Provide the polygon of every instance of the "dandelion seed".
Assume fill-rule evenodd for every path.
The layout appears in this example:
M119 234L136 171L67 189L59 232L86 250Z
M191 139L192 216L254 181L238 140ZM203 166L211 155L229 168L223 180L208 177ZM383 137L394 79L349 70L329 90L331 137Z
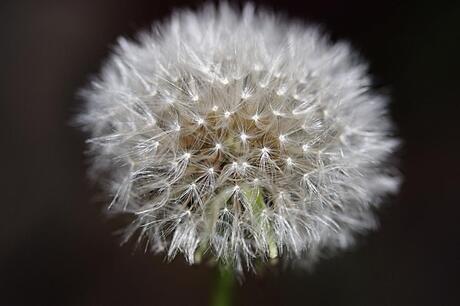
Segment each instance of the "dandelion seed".
M281 143L282 143L286 142L287 138L286 139L286 135L281 134L278 138Z
M266 147L263 147L261 150L262 155L267 155L270 151L270 149Z
M197 118L196 121L197 125L199 125L199 126L203 125L205 121L203 121L205 120L201 118Z

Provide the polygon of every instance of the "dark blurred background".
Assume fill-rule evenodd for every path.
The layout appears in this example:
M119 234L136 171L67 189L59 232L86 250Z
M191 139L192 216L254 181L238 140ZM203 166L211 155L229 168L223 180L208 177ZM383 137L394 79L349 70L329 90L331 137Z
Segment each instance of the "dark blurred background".
M216 270L205 266L187 266L181 258L167 265L161 257L148 254L130 244L120 247L118 237L113 234L116 226L104 217L103 207L94 200L97 189L89 183L85 173L84 136L68 125L80 102L76 97L77 90L86 84L89 75L96 73L119 35L133 36L137 31L168 15L174 7L197 7L199 2L187 1L32 1L2 1L0 5L0 88L1 121L0 282L0 305L208 305ZM321 262L311 274L300 271L275 271L254 277L250 276L235 291L235 305L459 305L460 231L459 103L460 93L460 3L379 1L276 1L263 2L267 7L284 12L289 16L323 24L335 39L348 39L369 61L377 86L392 95L392 114L404 143L401 153L401 169L405 178L400 195L390 200L380 212L381 229L364 237L354 249Z

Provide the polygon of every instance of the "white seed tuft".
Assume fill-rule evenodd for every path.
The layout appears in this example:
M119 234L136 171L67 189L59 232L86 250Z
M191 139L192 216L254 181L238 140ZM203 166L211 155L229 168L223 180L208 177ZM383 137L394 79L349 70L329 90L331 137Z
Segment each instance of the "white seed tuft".
M191 264L204 255L232 265L238 271L252 267L255 261L266 261L275 257L313 262L326 252L351 245L355 234L374 227L373 207L379 206L384 196L398 190L399 178L389 161L399 142L392 134L392 126L387 114L387 99L373 92L366 68L346 42L330 43L318 29L293 23L246 5L241 14L224 3L216 7L211 5L198 12L182 11L150 32L139 36L138 42L122 39L97 79L85 90L86 108L78 118L90 136L88 143L94 173L110 180L106 186L114 198L109 208L115 212L131 214L135 221L127 230L127 236L140 232L154 251L164 251L170 259L181 252Z

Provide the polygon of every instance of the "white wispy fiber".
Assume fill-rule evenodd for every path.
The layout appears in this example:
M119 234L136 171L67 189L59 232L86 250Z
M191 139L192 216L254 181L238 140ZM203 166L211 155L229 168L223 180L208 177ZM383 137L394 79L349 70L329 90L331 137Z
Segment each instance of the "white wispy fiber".
M79 117L79 121L91 136L87 143L92 159L92 172L114 197L109 210L133 216L134 221L126 230L127 236L139 235L153 251L165 251L169 259L181 252L190 264L207 257L231 265L239 271L252 267L255 262L276 258L297 259L313 262L323 254L350 245L355 234L373 228L376 224L373 212L386 194L397 191L400 182L390 162L398 141L392 134L392 125L387 116L387 99L373 92L366 66L345 42L332 43L319 30L246 5L242 11L220 4L206 6L197 12L182 11L132 41L122 38L100 74L84 92L86 107Z

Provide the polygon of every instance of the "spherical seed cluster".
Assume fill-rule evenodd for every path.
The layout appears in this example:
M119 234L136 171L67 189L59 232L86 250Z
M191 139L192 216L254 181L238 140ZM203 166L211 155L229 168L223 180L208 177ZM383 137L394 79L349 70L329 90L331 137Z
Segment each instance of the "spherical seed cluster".
M397 189L398 181L387 161L399 142L392 136L384 98L371 92L365 64L360 62L345 43L330 43L317 29L289 22L265 12L257 12L249 5L240 13L224 4L218 7L208 6L197 13L182 11L150 32L141 34L136 42L120 39L115 53L106 64L100 76L85 92L87 107L78 119L92 136L88 141L94 171L114 195L110 209L134 215L134 223L127 229L128 236L136 232L147 239L153 251L166 251L170 259L180 251L191 264L203 256L211 256L240 270L258 260L295 257L313 261L325 251L349 246L355 233L374 227L375 222L371 210L380 203L382 196Z

